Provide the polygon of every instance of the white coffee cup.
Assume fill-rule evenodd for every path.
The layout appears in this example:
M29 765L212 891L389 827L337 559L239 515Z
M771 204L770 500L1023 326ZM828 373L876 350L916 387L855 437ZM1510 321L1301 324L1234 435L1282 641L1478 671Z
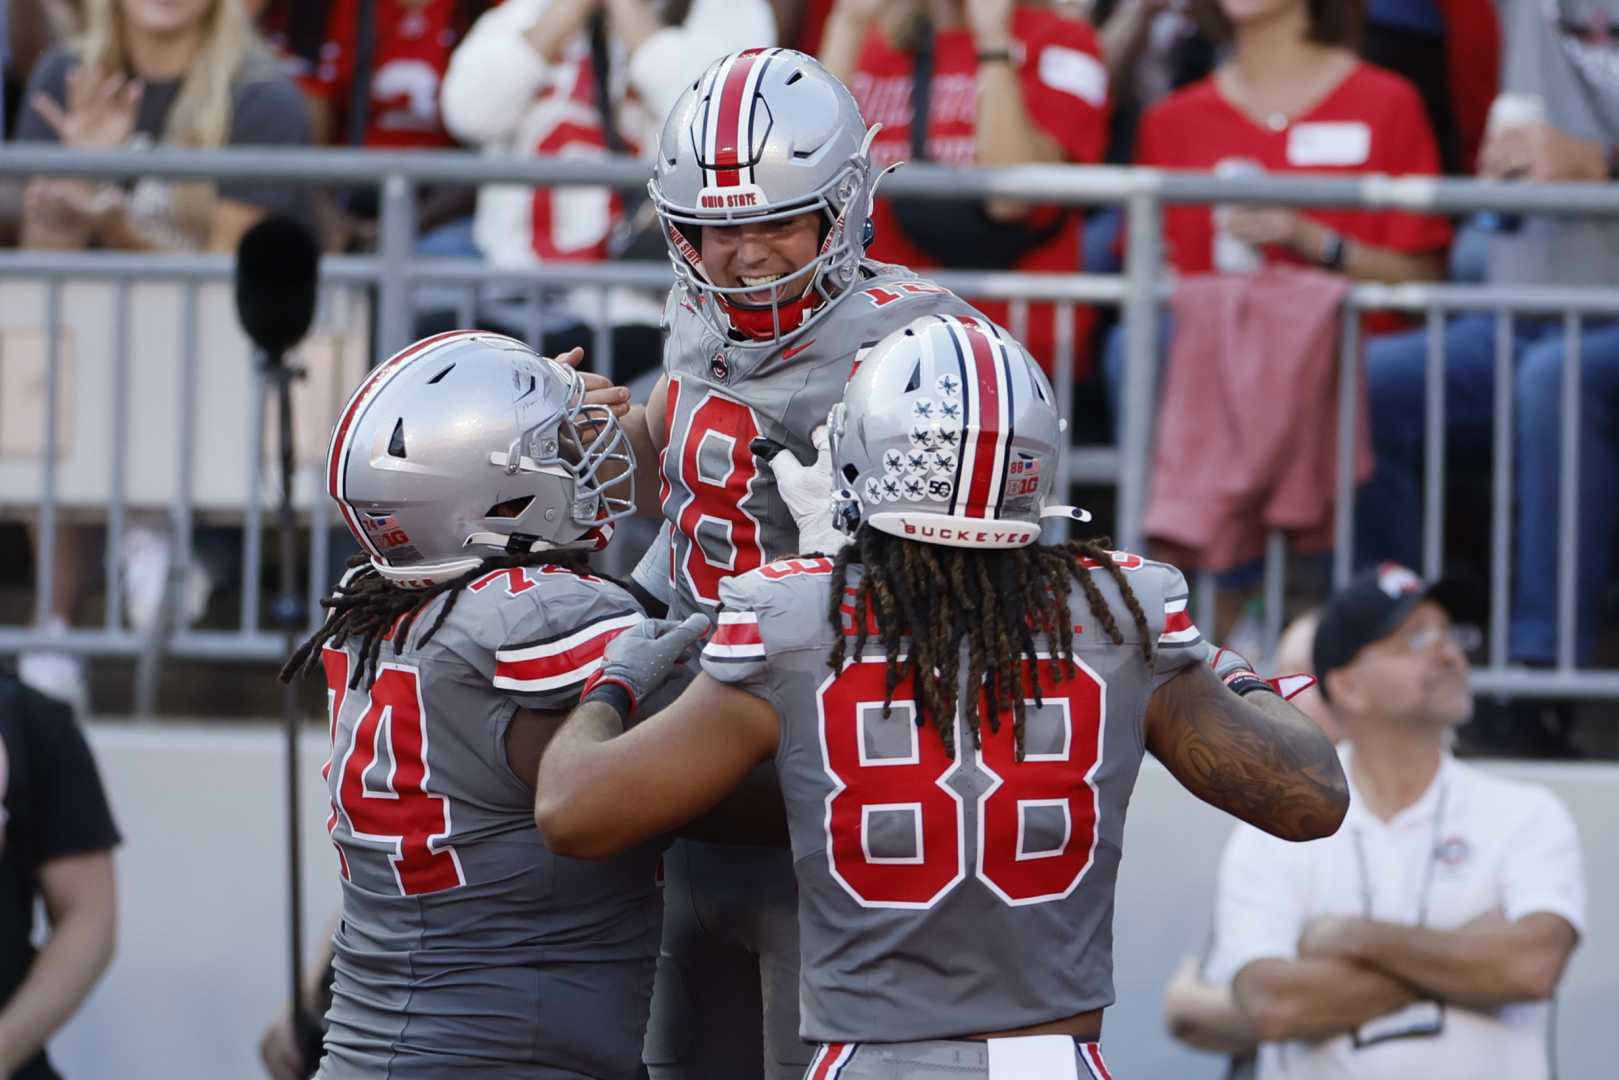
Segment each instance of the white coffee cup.
M1264 257L1257 247L1235 236L1229 229L1229 217L1233 207L1229 205L1216 205L1212 212L1214 228L1212 259L1216 271L1227 273L1254 273L1264 265ZM1263 176L1266 171L1259 162L1246 158L1226 158L1217 163L1213 171L1216 176L1226 177Z

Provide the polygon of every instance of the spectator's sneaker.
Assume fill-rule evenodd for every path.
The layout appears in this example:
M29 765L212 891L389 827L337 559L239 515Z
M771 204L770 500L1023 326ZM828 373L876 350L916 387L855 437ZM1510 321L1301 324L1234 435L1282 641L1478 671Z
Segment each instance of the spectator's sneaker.
M41 693L67 703L81 719L88 715L89 698L85 664L83 656L48 648L24 651L19 655L17 665L18 677L22 682ZM63 633L66 628L65 621L53 615L41 634L47 641L51 635Z
M131 626L142 633L149 632L159 619L170 570L172 543L167 534L148 527L136 526L125 531L120 546L126 615ZM187 569L177 600L178 614L176 625L189 626L204 614L213 585L211 577L199 562L194 561Z

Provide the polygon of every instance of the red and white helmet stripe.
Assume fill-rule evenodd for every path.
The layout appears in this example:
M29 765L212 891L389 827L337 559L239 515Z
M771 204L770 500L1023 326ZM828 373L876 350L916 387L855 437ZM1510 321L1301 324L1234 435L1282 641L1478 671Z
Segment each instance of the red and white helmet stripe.
M949 513L972 518L997 518L1000 514L1013 436L1014 395L1010 359L1004 343L994 330L976 320L944 317L950 326L962 375L963 435L959 453L955 483Z
M755 48L737 53L711 71L709 84L704 90L708 104L704 121L705 142L703 159L707 166L704 171L704 186L731 188L756 185L752 161L756 123L770 123L768 115L760 117L756 106L757 88L772 60L782 50L771 48Z

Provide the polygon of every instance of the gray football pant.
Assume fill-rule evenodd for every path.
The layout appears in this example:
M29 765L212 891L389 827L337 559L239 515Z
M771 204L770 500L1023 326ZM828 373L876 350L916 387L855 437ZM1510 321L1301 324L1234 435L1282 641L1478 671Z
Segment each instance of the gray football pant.
M802 1076L814 1049L798 1037L799 951L796 884L789 850L680 840L664 856L665 909L663 936L644 1054L651 1080L797 1080Z
M987 1080L989 1051L987 1042L968 1040L938 1040L894 1043L836 1044L825 1044L819 1048L803 1080ZM1075 1075L1081 1080L1112 1080L1096 1045L1075 1040ZM1020 1076L1016 1080L1053 1080L1047 1077Z

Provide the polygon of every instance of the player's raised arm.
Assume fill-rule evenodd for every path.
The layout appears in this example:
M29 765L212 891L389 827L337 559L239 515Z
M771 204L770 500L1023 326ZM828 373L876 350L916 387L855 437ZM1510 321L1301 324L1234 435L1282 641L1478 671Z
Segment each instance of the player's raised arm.
M1298 841L1333 835L1342 821L1349 804L1348 784L1333 745L1313 722L1250 672L1236 671L1235 665L1247 666L1233 653L1220 656L1232 670L1221 673L1204 664L1192 664L1163 684L1151 696L1145 721L1147 748L1197 797L1279 838Z
M674 703L626 733L623 727L638 703L664 682L708 627L706 616L692 615L682 623L652 619L615 639L604 654L602 670L552 741L539 765L534 819L548 847L556 853L581 858L602 858L693 821L738 786L753 767L776 752L780 722L772 706L752 694L701 674Z

